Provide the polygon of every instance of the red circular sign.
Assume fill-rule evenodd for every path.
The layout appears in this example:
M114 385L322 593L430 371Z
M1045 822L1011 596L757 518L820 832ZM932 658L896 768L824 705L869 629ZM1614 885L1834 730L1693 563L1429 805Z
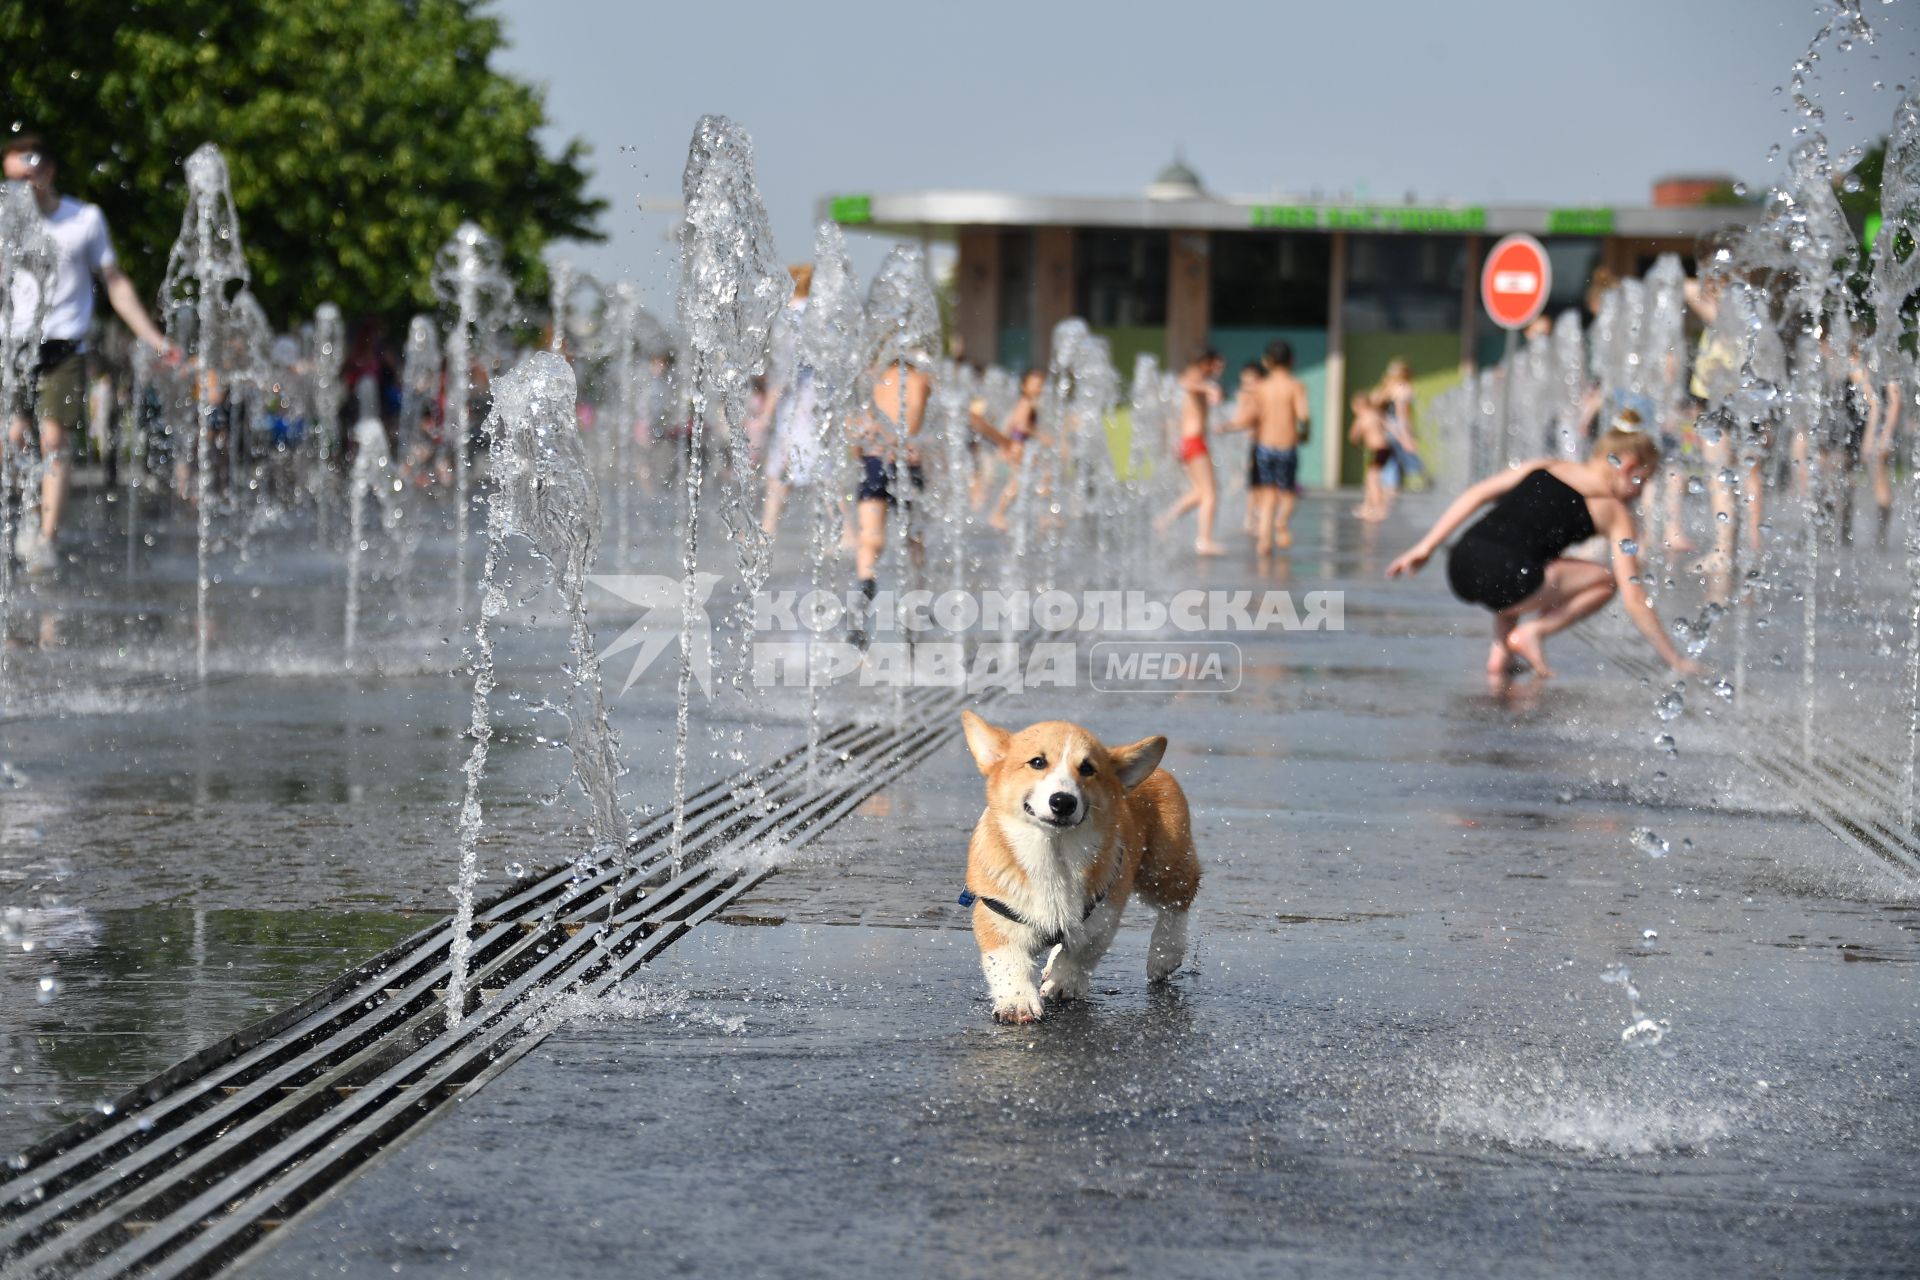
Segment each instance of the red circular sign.
M1551 286L1550 262L1543 246L1530 235L1516 234L1501 238L1487 255L1482 271L1481 288L1483 306L1496 323L1506 329L1520 329L1532 322L1544 309Z

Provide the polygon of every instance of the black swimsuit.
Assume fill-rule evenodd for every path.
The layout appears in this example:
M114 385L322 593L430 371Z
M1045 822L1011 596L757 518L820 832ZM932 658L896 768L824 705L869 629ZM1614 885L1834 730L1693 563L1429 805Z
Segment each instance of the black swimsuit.
M1596 531L1584 497L1543 467L1530 472L1516 486L1496 500L1491 510L1462 536L1449 554L1448 581L1457 598L1501 612L1522 602L1542 588L1546 566L1570 546L1593 537Z

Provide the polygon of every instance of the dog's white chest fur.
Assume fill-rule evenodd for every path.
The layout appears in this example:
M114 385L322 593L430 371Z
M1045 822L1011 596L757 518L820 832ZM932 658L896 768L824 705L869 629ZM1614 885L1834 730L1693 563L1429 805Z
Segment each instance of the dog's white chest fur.
M1029 822L990 812L983 817L1006 846L1025 878L1025 882L1003 884L1004 900L1030 922L1040 937L1067 932L1080 925L1089 900L1085 884L1086 870L1099 855L1105 834L1090 823L1062 831L1047 830Z

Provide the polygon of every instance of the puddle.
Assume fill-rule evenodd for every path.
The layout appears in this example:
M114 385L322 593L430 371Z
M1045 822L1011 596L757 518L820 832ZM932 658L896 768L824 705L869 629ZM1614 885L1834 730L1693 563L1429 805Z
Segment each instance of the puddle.
M427 926L428 915L366 912L159 908L108 911L63 907L6 910L0 968L0 1147L10 1153L30 1145L206 1045L297 1002L348 969Z

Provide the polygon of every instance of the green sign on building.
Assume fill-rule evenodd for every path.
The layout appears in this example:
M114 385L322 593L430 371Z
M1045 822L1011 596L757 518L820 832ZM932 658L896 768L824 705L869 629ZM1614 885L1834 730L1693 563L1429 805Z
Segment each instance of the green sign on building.
M1549 211L1546 230L1548 234L1581 235L1610 235L1614 228L1614 210L1608 207L1587 207L1583 208L1557 208Z
M872 222L871 198L868 194L836 196L830 200L830 216L833 221L840 224L865 224Z
M1404 205L1258 205L1250 208L1251 225L1257 228L1282 229L1426 232L1478 232L1486 227L1486 215L1483 207L1439 207Z

